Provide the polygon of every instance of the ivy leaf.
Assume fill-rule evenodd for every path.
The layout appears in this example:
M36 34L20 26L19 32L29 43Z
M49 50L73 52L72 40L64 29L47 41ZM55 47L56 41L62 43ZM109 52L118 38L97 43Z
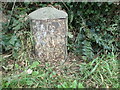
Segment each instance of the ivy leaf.
M14 35L13 35L10 40L9 43L13 45L14 45L17 40L17 37Z

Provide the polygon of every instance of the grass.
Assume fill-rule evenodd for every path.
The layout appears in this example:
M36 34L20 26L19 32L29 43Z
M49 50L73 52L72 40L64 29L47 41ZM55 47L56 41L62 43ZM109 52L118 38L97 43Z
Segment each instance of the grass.
M12 8L12 12L8 14L12 15L10 17L11 22L13 19L13 24L14 25L10 26L10 21L6 24L4 24L8 26L9 25L12 29L13 27L13 31L10 29L12 32L8 34L11 34L13 38L7 41L7 37L11 38L10 37L9 35L2 35L2 38L6 40L4 40L8 47L4 47L4 49L10 48L11 49L7 51L9 52L10 50L10 54L2 54L1 58L0 59L0 63L2 63L2 68L0 68L2 72L0 72L0 77L2 76L2 78L0 78L0 85L1 83L2 88L50 88L92 88L90 87L97 88L120 88L119 83L119 77L118 79L119 73L119 65L116 54L112 52L110 53L101 55L89 62L86 62L87 60L82 61L70 55L71 56L70 60L60 67L60 71L56 71L55 66L51 67L47 62L43 64L38 60L32 57L31 58L32 46L34 44L32 35L29 31L29 28L27 28L28 24L26 24L26 19L25 21L26 16L24 13L26 12L23 7L23 12L20 13L19 9L14 8L15 4L15 2ZM17 16L14 16L13 12L13 8L16 13ZM3 33L6 32L6 30L3 30ZM22 14L25 17L21 17ZM72 37L70 33L70 36L72 39L73 35ZM19 47L20 49L17 48Z
M116 58L117 56L113 54L115 53L111 53L107 55L103 55L98 57L92 61L88 63L84 62L81 62L81 64L77 64L77 62L74 62L73 65L69 64L65 65L60 69L64 71L61 73L57 73L59 72L55 71L54 67L50 67L49 64L42 65L40 62L40 61L35 60L31 62L30 63L28 59L28 63L29 64L23 67L16 63L13 66L15 67L8 69L10 70L3 70L2 85L3 88L11 87L12 88L24 88L22 87L29 88L36 88L40 87L45 88L82 88L86 87L87 88L91 87L98 88L117 88L119 87L118 78L119 71L118 70L118 61ZM77 71L76 68L74 69L75 65L77 67ZM7 60L9 60L8 57Z
M21 32L21 31L17 33L17 37L20 38L21 45L20 49L16 52L14 50L15 47L13 47L11 54L8 54L2 55L0 62L2 63L2 87L5 88L24 88L22 87L29 88L39 88L37 87L44 88L88 88L92 87L97 88L118 88L119 86L118 76L119 72L118 65L117 54L116 56L113 52L106 54L108 55L103 55L99 56L93 60L89 62L86 62L87 60L82 61L72 55L70 55L70 60L65 63L64 65L60 66L60 71L57 71L54 66L52 67L46 62L47 63L43 64L38 60L32 57L30 52L32 52L32 45L34 44L31 33L26 31Z
M119 80L118 75L119 73L117 55L116 56L113 52L99 56L91 61L90 62L86 62L87 60L82 61L77 58L73 57L75 56L69 55L73 58L70 58L70 62L66 62L65 64L60 67L60 71L56 71L55 67L54 66L52 67L46 62L47 63L43 64L38 60L32 57L31 58L32 46L34 44L32 36L30 32L28 31L17 31L19 32L15 33L17 37L21 40L21 45L20 49L17 49L17 51L13 50L17 47L12 47L11 54L7 53L9 54L2 55L2 57L0 61L2 64L2 88L24 88L22 87L29 88L91 88L89 87L98 88L119 88ZM15 41L14 39L13 37L13 41Z

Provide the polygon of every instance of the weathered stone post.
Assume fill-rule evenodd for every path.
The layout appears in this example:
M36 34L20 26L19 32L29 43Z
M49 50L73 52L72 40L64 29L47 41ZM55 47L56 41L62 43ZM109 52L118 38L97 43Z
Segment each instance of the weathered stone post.
M31 22L30 27L31 25L31 29L33 33L36 44L35 45L35 50L36 54L40 59L43 62L48 62L52 65L60 65L65 62L67 55L67 48L66 43L67 45L67 39L66 35L68 27L67 23L68 17L67 13L61 10L59 10L53 7L44 7L32 12L32 13L29 14L29 17L31 21L29 22Z

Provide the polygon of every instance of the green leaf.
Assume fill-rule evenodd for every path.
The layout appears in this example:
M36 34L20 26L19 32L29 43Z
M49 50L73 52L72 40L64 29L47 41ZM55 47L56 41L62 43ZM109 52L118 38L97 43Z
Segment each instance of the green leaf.
M18 50L20 46L21 46L19 42L17 41L15 44L15 48L13 49Z
M38 63L40 62L36 61L32 63L34 64L31 65L31 69L32 68L38 67L36 66L40 64Z
M70 88L65 81L62 85L63 88Z
M70 38L73 38L73 36L71 32L67 32L67 36Z
M91 69L90 75L91 73L92 75L93 71L94 73L97 68L99 64L98 62L92 70Z
M76 88L77 86L77 80L73 80L75 81L73 82L71 88Z
M27 82L26 80L26 84L29 85L33 85L33 81L28 80Z
M21 27L19 24L12 29L16 30L19 30Z
M74 13L72 11L70 14L70 24L72 22L74 17Z
M34 71L33 73L32 71L32 75L34 75L34 76L39 74L39 72L38 71Z
M17 64L15 64L15 68L19 68L19 65Z
M59 88L62 88L62 86L60 85L56 86Z
M6 84L5 82L6 87L9 87L10 83L11 82L7 82Z
M19 22L20 24L19 20L14 19L14 21L12 25L14 27L18 26Z
M105 61L106 65L106 67L110 75L112 76L112 72L111 72L109 64Z
M84 88L84 87L80 82L78 85L78 88Z
M17 38L14 34L9 41L10 44L14 45L17 40Z

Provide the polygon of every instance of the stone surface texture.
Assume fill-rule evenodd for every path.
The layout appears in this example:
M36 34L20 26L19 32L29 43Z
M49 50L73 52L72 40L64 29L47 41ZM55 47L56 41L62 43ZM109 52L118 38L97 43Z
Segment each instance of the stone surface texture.
M35 11L30 14L29 15L31 22L30 27L31 25L31 30L32 30L35 42L36 42L35 47L35 52L36 54L42 62L48 62L53 65L60 65L65 62L67 55L67 45L66 47L67 41L66 35L67 31L67 15L64 11L58 10L52 7L44 7L46 8L42 8ZM38 15L36 15L37 13L38 11ZM59 15L61 14L62 16ZM42 16L43 15L45 16Z

